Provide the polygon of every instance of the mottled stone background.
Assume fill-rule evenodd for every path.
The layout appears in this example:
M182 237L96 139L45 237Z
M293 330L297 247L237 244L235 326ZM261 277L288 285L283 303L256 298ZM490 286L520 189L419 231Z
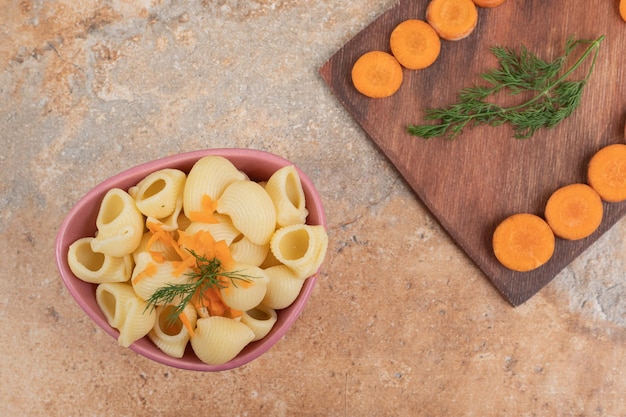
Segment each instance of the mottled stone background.
M1 324L0 416L394 416L626 416L626 309L624 279L626 268L626 224L623 220L527 303L515 309L509 306L431 216L394 169L331 94L316 71L341 46L395 1L261 0L150 1L0 0L0 238L0 288ZM53 242L59 225L74 203L98 182L140 163L181 152L214 147L249 147L277 153L299 165L318 186L327 210L330 242L328 257L307 308L291 330L266 355L241 368L220 373L205 374L163 367L119 346L85 316L64 287L55 267Z

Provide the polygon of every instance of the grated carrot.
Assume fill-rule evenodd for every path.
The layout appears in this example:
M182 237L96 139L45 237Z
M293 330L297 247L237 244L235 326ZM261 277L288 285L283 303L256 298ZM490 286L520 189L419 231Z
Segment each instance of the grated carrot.
M215 224L219 222L214 216L217 206L217 201L214 201L209 195L203 194L201 202L201 211L193 211L189 213L189 219L193 222L200 222L204 223Z
M147 222L146 226L151 233L152 231L152 235L148 241L147 248L150 249L154 242L158 240L168 246L172 247L177 253L181 259L185 259L189 254L182 249L180 247L178 243L174 238L172 234L162 229L162 225L150 222Z
M154 251L148 251L154 261L158 263L163 263L165 259L163 255L161 253Z
M191 337L194 337L195 335L194 329L192 327L188 317L187 316L184 312L182 312L178 315L180 320L187 330Z

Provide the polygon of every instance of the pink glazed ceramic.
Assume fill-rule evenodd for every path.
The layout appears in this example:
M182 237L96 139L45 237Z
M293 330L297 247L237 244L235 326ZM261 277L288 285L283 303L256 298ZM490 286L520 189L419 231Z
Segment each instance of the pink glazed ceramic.
M225 157L252 179L258 181L267 180L278 168L293 164L282 157L262 151L247 149L210 149L190 152L168 157L143 164L120 173L98 185L84 196L70 211L58 231L55 248L57 266L65 285L78 304L93 321L117 341L118 331L109 325L97 304L95 295L96 285L85 282L73 275L67 263L68 248L73 242L82 237L93 236L96 230L96 215L103 197L108 190L115 187L127 190L149 174L155 171L166 168L176 168L188 173L196 161L207 155L217 155ZM154 361L177 368L200 371L221 371L241 366L257 358L273 346L287 331L301 313L316 282L317 274L307 279L297 299L289 307L278 311L278 319L272 330L265 338L249 344L233 360L221 365L209 365L200 361L188 346L183 358L173 358L160 351L146 336L131 345L130 349ZM321 199L312 182L300 169L296 167L301 179L309 214L307 220L307 224L327 226Z

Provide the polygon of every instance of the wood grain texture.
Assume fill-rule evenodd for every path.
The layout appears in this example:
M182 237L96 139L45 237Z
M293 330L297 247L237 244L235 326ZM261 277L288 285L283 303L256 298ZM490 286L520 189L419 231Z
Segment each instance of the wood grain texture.
M519 273L508 270L499 264L492 252L491 238L496 225L507 216L521 211L542 215L544 206L551 192L561 186L586 180L586 164L594 152L607 144L624 141L624 88L626 84L623 49L626 44L626 23L619 18L617 2L602 0L510 0L493 9L479 9L479 22L473 34L460 41L443 41L440 58L428 69L417 71L404 70L404 82L399 92L387 99L368 99L355 91L350 79L351 66L360 55L371 50L389 51L388 40L395 25L408 18L424 19L427 0L402 0L379 17L332 56L320 69L320 74L340 101L389 159L444 228L512 305L520 305L535 294L621 218L626 214L626 203L605 204L605 217L599 230L588 238L578 241L557 240L555 255L546 265L531 272ZM582 103L572 116L553 129L543 129L527 140L514 140L510 126L491 127L483 126L467 130L454 141L415 138L406 133L406 126L422 122L425 108L446 106L456 101L458 90L479 83L479 74L496 67L497 62L489 50L494 45L518 48L523 45L547 61L561 55L567 38L595 39L605 34L594 72L584 92Z

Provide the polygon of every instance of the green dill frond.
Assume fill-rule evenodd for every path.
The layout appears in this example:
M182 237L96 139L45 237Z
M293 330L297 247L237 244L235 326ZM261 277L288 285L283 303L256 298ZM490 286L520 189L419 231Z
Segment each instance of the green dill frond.
M498 68L481 74L481 78L489 84L488 86L475 86L461 90L458 96L458 102L445 108L427 109L424 116L427 121L439 121L435 124L409 125L406 131L412 135L424 138L442 137L446 139L455 139L466 127L484 124L495 126L510 122L514 130L514 137L520 139L530 138L540 128L552 128L571 115L580 104L584 88L594 68L597 58L599 46L605 37L601 36L594 40L576 40L573 36L567 39L563 54L550 62L545 61L522 46L518 52L512 49L499 46L492 47L491 51L500 63ZM503 108L486 100L502 90L512 95L528 92L534 93L531 98L521 104ZM566 80L591 54L592 62L584 79L577 81ZM577 46L587 44L587 48L578 60L568 69L563 69L567 59Z

